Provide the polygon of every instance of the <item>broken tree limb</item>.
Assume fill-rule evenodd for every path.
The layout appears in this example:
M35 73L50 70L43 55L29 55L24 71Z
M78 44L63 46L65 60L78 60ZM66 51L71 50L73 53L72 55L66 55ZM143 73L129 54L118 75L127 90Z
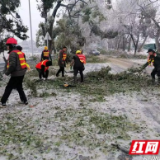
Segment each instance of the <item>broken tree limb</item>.
M118 144L110 144L113 146L122 151L123 153L128 154L129 154L129 149L126 149L122 147Z

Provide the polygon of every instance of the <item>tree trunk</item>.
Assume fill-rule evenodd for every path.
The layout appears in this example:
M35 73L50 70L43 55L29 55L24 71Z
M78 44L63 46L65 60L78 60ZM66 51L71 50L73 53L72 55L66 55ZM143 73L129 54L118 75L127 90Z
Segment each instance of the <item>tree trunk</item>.
M134 46L134 56L136 56L137 51L138 47L139 39L140 34L137 35L137 40L135 42L135 40L132 34L131 33L131 38L133 42Z
M131 40L132 40L130 36L128 44L128 52L130 52L131 48Z
M133 40L134 50L135 48L134 53L134 57L136 54L136 43L132 34L130 34L131 38L132 42Z
M116 50L120 50L119 49L121 38L119 36L117 46L116 45Z
M146 36L143 41L141 45L139 46L138 51L139 52L141 52L142 49L148 37L149 36Z
M137 51L138 47L140 34L138 34L136 43L135 47L135 51L134 56L136 56Z
M52 14L52 20L50 22L49 33L50 35L52 40L50 41L49 42L49 50L53 51L52 50L53 47L56 48L52 45L55 44L51 42L55 41L53 39L53 27L55 20L56 15L58 10L61 6L61 2L63 1L58 1L54 10ZM52 53L52 52L51 51L51 53Z
M125 40L126 40L124 36L123 37L123 51L125 51L126 47L126 45Z
M157 52L160 52L160 44L159 40L160 34L160 28L158 28L157 31L155 39Z
M54 52L54 54L56 54L55 41L53 39L52 44L52 49Z
M49 33L51 37L51 39L53 39L53 29L54 19L50 21L50 24ZM51 42L54 40L49 41L49 50L51 50L51 55L52 53L53 42Z

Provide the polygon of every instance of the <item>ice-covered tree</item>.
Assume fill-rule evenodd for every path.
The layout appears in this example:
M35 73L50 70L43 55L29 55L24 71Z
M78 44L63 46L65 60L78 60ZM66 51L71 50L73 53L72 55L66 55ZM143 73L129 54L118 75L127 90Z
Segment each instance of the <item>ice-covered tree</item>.
M0 31L1 35L0 40L0 51L3 51L5 47L5 42L9 35L10 34L19 38L23 40L27 39L28 35L27 37L26 33L28 29L27 27L23 25L22 21L19 14L18 14L16 10L20 5L20 1L18 0L11 0L13 1L7 0L0 0ZM4 36L7 32L8 36Z
M67 13L70 18L75 17L77 17L79 13L78 11L74 12L74 10L79 3L83 4L84 2L86 5L86 1L84 0L76 0L72 1L68 0L67 1L63 0L37 0L38 6L38 8L41 14L41 17L44 18L44 22L41 22L39 26L39 31L37 33L37 43L38 45L43 44L41 43L39 44L40 40L42 42L46 33L49 32L50 35L52 39L49 44L49 49L54 50L55 50L54 43L54 35L55 37L54 30L54 25L56 25L56 23L55 21L59 12L61 8Z

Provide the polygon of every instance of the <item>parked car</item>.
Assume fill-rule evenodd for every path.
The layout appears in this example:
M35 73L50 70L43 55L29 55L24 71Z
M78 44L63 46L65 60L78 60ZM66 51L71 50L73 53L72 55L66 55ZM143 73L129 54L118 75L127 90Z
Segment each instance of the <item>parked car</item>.
M100 52L97 50L92 50L88 53L91 55L96 55L94 56L100 55Z

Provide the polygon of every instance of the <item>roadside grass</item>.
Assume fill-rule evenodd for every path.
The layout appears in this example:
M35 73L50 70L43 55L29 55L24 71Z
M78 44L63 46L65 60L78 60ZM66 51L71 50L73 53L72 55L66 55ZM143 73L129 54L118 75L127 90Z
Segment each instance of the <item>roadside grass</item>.
M106 96L117 93L125 93L135 91L139 91L142 89L149 90L153 90L156 86L151 85L151 81L150 76L144 75L138 72L138 70L132 68L127 71L125 71L121 73L115 74L116 75L110 73L111 68L109 67L105 67L107 68L103 68L99 71L95 71L87 73L85 77L85 82L83 83L77 82L76 87L71 88L67 88L63 87L64 82L74 85L73 82L73 77L57 78L53 80L44 81L38 82L36 80L30 81L32 80L26 79L25 82L26 86L30 88L34 97L35 96L37 95L37 88L40 89L46 89L46 91L49 89L56 89L63 90L63 92L77 92L83 95L92 96L94 98L90 101L97 101L101 102L104 101L104 96ZM48 94L44 94L44 96L49 96ZM43 96L43 94L40 95Z
M128 55L126 51L116 50L110 50L98 49L102 55L111 56L112 57L113 56L117 56L119 58L125 58L129 59L127 58L131 59L129 58L138 59L147 59L147 54L145 55L138 55L138 52L137 55L129 54Z
M24 158L23 155L23 154L25 151L29 151L30 153L30 154L34 155L37 150L38 152L38 148L43 148L43 144L42 137L41 135L37 135L34 131L34 126L32 125L30 125L31 119L30 119L27 117L23 118L23 120L16 115L18 114L9 113L5 113L1 118L2 120L0 126L0 143L1 141L0 148L0 155L3 156L1 155L8 157L8 159L15 160L13 159L19 160Z
M130 131L134 131L136 133L146 130L134 122L132 122L124 115L115 115L107 113L103 113L95 109L91 109L86 106L75 108L72 106L65 108L58 106L51 106L48 108L44 108L40 113L42 114L39 116L33 116L32 110L28 109L28 110L14 111L5 114L1 117L2 121L0 125L0 139L1 143L0 148L0 154L12 160L20 160L29 158L32 159L37 159L41 157L45 158L45 156L55 153L59 155L59 159L64 157L66 151L64 148L74 149L78 147L81 147L85 149L85 151L88 150L92 153L92 159L99 155L93 151L98 149L98 153L107 154L111 151L116 150L109 144L114 143L119 143L123 140L126 144L130 143L131 139ZM53 135L49 131L54 128L55 127L57 133ZM55 158L53 155L53 159Z
M117 57L119 58L126 58L129 59L127 58L134 59L146 59L147 61L147 55L133 55L121 54L121 55Z
M62 134L59 138L63 141L70 146L74 145L78 146L87 147L92 150L93 150L99 147L102 152L106 153L108 147L109 148L110 148L108 144L112 142L113 143L112 139L117 140L131 141L131 138L128 132L133 131L139 133L142 131L142 128L140 127L135 123L130 122L128 118L124 115L111 115L106 113L102 113L92 109L89 109L85 107L82 108L74 109L73 108L69 108L64 110L58 109L54 116L55 116L56 121L61 121L63 125L59 126ZM105 137L106 136L111 137L106 140ZM102 138L97 138L100 137Z
M86 55L86 59L87 63L106 63L107 62L107 58L103 58L103 59L99 56L90 55Z
M83 147L91 152L93 156L91 159L97 159L94 157L99 156L94 151L98 149L99 153L109 154L112 151L117 149L111 147L110 143L121 143L123 141L129 145L131 138L130 132L134 133L137 135L142 132L147 132L145 128L134 122L131 122L128 117L122 114L110 113L105 113L98 110L89 108L82 100L81 105L75 108L71 105L70 107L56 106L49 106L49 108L45 107L41 112L41 116L33 116L30 111L23 111L15 113L14 109L11 113L7 112L1 117L0 132L0 139L1 143L0 148L0 154L5 156L9 159L14 160L20 160L25 159L26 155L32 159L37 159L42 156L56 152L62 159L66 153L64 150L64 146L74 150L77 147ZM123 93L135 91L139 91L143 89L150 91L155 89L155 87L150 85L150 77L149 77L138 72L138 69L133 69L114 75L110 73L111 67L107 67L100 70L88 73L85 77L85 83L80 83L78 82L76 87L70 88L64 88L62 85L66 82L72 84L73 77L57 78L53 80L43 81L32 80L31 78L36 75L30 73L25 79L25 86L30 89L33 97L43 97L58 96L52 91L56 90L62 92L66 92L79 93L83 96L91 96L90 102L94 102L98 101L101 102L105 101L103 97L116 93ZM46 131L50 130L56 126L57 126L55 135L45 135L51 133ZM43 89L44 92L40 93L38 92ZM42 134L41 130L42 128L44 133ZM52 92L48 92L49 89ZM35 72L34 70L30 72Z

